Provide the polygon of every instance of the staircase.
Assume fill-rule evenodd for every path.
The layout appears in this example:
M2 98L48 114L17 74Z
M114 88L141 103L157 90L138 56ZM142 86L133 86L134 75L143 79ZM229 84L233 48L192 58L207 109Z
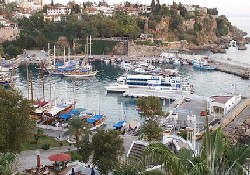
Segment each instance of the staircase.
M144 141L133 141L133 143L131 145L129 151L128 149L127 157L130 158L140 161L142 160L143 156L143 152L145 148L149 145L149 143Z

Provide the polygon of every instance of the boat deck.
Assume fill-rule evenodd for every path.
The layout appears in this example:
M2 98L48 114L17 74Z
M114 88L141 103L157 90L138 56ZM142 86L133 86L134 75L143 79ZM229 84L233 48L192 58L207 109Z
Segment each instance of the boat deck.
M160 90L150 89L134 88L130 88L125 92L124 91L123 96L126 97L136 97L134 98L141 97L156 96L162 99L174 99L172 100L182 99L183 96L186 96L190 94L190 92L186 91L170 90Z

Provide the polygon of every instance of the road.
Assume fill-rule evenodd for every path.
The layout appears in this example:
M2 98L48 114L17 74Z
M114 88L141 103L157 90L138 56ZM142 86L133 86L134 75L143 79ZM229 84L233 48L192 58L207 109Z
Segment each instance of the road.
M190 127L194 128L194 119L192 122L190 118L187 118L188 114L190 116L195 115L196 117L196 126L197 132L202 128L204 127L206 118L204 116L200 116L200 112L203 111L205 111L207 107L206 99L208 98L204 97L201 97L194 94L191 94L186 97L188 97L192 100L188 101L185 101L185 97L182 103L176 108L173 108L174 114L178 114L177 122L176 120L169 119L166 123L166 125L173 125L177 126L178 130L181 127ZM208 116L208 122L210 122L212 121L214 117L212 116Z

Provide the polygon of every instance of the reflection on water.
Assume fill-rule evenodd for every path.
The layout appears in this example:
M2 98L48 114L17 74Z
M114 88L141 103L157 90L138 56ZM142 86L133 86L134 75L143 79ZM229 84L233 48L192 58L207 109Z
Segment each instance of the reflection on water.
M97 113L105 113L107 116L108 127L110 127L120 119L122 115L121 108L121 102L123 105L123 110L128 121L139 116L136 110L136 103L134 99L122 97L122 94L107 94L105 88L110 83L115 82L117 77L123 74L123 71L117 66L100 62L95 62L93 66L98 72L95 78L81 79L72 79L55 76L45 75L45 99L50 100L57 99L57 103L59 103L63 100L67 99L69 101L77 100L76 108L84 108L90 112L94 111ZM190 66L181 66L176 68L178 68L182 77L194 85L195 91L196 94L205 96L216 95L231 93L235 91L244 95L248 95L248 87L250 84L250 80L243 80L236 76L214 71L208 72L192 70L194 69ZM42 97L42 88L41 71L30 65L28 70L32 71L34 94L35 99ZM21 65L17 72L19 76L16 81L16 87L23 92L23 95L27 97L26 65Z

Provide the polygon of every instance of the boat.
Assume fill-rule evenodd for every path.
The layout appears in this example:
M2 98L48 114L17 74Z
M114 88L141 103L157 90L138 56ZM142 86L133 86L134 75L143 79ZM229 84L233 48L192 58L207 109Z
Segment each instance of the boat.
M63 76L66 77L76 78L91 77L95 77L95 76L97 73L97 71L92 71L86 70L80 69L82 70L76 70L69 72L67 72L63 73Z
M143 88L155 90L162 90L171 91L182 90L182 86L184 83L182 82L180 77L165 77L161 75L149 75L140 74L136 75L128 75L120 77L117 79L117 83L113 84L110 84L110 85L106 87L107 92L124 92L130 88ZM189 87L191 92L191 85L187 83L185 83L185 89L187 90L187 84Z
M126 92L129 88L129 86L125 84L117 83L112 83L114 84L110 84L106 87L105 87L108 93L109 92L113 92L116 93L114 92L121 93Z
M102 114L94 114L96 115L91 116L93 117L87 118L87 122L89 123L91 127L90 130L92 130L92 131L97 129L98 128L102 126L105 126L106 115Z
M141 125L140 124L139 120L136 118L132 119L126 126L127 127L126 134L132 135L136 135L134 136L138 135L139 130Z
M215 68L208 65L206 61L199 60L195 59L194 61L193 59L192 65L193 63L193 68L199 69L202 70L209 70L207 71L215 70Z
M121 119L119 119L119 121L113 125L114 129L116 130L120 130L122 134L125 134L126 121L125 120L125 114L123 110L123 104L121 101Z

